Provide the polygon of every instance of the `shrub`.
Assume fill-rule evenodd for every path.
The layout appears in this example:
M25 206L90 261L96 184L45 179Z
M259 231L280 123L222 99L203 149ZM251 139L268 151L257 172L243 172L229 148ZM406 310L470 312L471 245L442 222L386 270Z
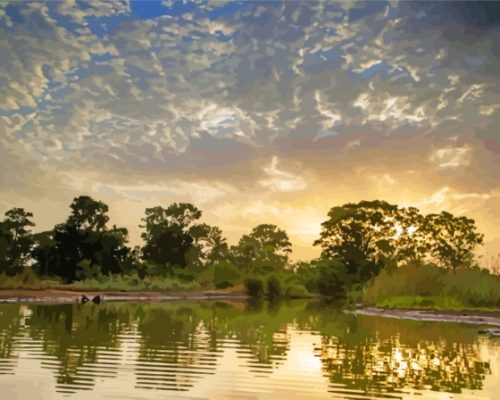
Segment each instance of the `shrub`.
M233 286L237 283L240 278L240 274L236 266L231 263L227 261L223 261L216 264L214 268L213 275L213 281L216 288L221 289Z
M292 299L299 298L311 298L312 296L305 286L299 283L293 283L285 289L285 297Z
M318 267L317 285L319 293L324 296L330 298L341 299L346 297L350 286L350 282L345 265L339 260L334 259L330 260L323 260L318 263Z
M255 278L247 278L244 282L245 289L247 294L252 297L262 297L264 294L264 284L262 280L263 279Z
M280 280L279 279L276 275L271 275L267 280L267 286L266 284L267 294L268 298L272 300L277 299L283 297L283 292Z
M394 304L405 304L409 307L414 306L429 306L433 305L440 308L451 307L456 309L460 303L464 307L500 307L500 276L491 275L487 270L482 270L478 268L459 269L452 273L452 271L431 264L425 265L411 264L392 271L384 270L368 284L364 291L363 300L365 304L387 305Z

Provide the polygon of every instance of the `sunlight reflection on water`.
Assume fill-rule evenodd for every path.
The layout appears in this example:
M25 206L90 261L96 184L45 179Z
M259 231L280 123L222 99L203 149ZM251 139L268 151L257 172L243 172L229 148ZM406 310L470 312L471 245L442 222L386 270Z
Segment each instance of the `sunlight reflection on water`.
M92 304L28 305L11 304L0 305L0 388L3 399L168 399L333 399L399 398L406 399L492 399L499 390L500 340L477 336L477 327L447 323L406 321L373 317L348 315L333 307L304 302L293 302L281 305L214 302L164 302L160 303L107 303L97 306Z

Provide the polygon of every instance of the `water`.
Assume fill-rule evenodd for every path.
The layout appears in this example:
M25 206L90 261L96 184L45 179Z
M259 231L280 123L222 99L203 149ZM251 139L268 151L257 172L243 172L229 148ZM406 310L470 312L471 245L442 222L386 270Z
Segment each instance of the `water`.
M248 305L236 302L200 302L118 303L41 305L10 304L0 305L0 400L27 399L233 399L240 400L263 399L367 399L390 398L413 399L500 399L500 340L476 335L478 327L448 323L405 321L376 317L348 315L334 307L304 302L294 302L280 305L267 303Z

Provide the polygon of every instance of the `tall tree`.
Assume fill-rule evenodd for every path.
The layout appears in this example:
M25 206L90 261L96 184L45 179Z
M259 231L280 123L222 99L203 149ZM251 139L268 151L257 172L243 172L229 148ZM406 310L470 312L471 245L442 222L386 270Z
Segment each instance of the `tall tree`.
M32 221L33 214L24 210L23 208L14 208L9 210L5 214L6 218L0 223L0 272L6 273L12 275L21 272L28 264L34 244L34 242L31 228L36 225Z
M141 236L145 242L142 251L144 260L152 262L162 267L166 271L174 267L185 267L189 261L187 256L189 251L194 243L194 239L190 232L195 223L201 216L202 212L193 205L189 203L175 203L166 208L159 206L145 209L146 216L141 220L145 223L139 227L146 229Z
M478 232L475 221L466 217L455 217L451 213L442 211L440 214L430 214L425 217L424 224L424 228L427 233L430 254L439 264L445 267L451 267L454 271L461 267L470 267L474 265L475 256L474 252L477 246L483 244L484 235Z
M124 271L125 265L129 260L130 250L127 244L128 233L126 229L114 226L110 231L106 225L109 220L108 214L108 206L101 201L97 201L88 196L79 196L74 199L70 206L72 212L64 223L56 225L53 231L37 235L39 242L34 254L37 260L36 270L41 274L45 274L62 277L67 283L78 279L88 278L100 274L119 273Z
M371 264L375 274L380 267L380 261L391 257L394 253L393 239L397 234L396 223L395 219L399 212L398 207L383 201L363 201L356 204L349 203L339 207L333 207L328 214L329 219L322 223L320 238L313 243L322 247L322 258L327 259L339 258L345 262L348 273L352 275L359 274L361 266L365 269L367 265Z
M242 236L238 244L231 249L232 254L235 264L241 268L253 270L256 272L263 272L272 270L278 268L284 268L288 262L288 257L292 250L290 241L287 232L272 224L261 224L252 229L250 234Z
M419 261L432 261L446 267L456 268L473 265L475 247L483 242L483 235L478 232L474 221L465 217L456 217L449 213L422 215L415 207L403 208L380 201L363 201L356 204L349 203L339 207L333 207L328 214L329 219L323 223L320 238L313 244L322 246L322 259L340 258L345 264L350 275L356 274L363 280L375 274L384 265L399 265L403 263Z

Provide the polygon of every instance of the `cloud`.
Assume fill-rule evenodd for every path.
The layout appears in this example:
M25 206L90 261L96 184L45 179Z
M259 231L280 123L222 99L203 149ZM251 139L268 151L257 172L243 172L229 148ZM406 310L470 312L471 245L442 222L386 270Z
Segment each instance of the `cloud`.
M451 147L441 148L434 151L429 159L440 168L455 168L464 167L469 165L471 161L471 147L467 146L461 147Z
M286 192L298 191L306 189L308 185L303 176L297 175L278 169L278 156L273 156L271 163L268 167L263 168L268 178L259 181L260 185L273 191Z
M269 201L290 202L295 210L310 202L319 210L337 201L355 201L373 195L417 202L447 187L464 195L490 193L500 186L500 175L496 170L500 155L498 132L500 92L497 25L465 17L457 20L457 9L445 4L298 2L245 3L228 6L220 2L191 5L165 2L163 15L146 16L126 2L65 2L0 4L0 88L0 132L5 168L12 176L3 176L3 192L36 200L41 192L53 197L67 183L63 203L80 190L102 195L113 204L134 204L134 217L150 202L185 198L208 205L228 199L235 202L257 195ZM464 203L472 213L481 213L472 203L492 200L472 196L450 200ZM483 212L494 214L494 206ZM437 200L428 206L441 207Z

